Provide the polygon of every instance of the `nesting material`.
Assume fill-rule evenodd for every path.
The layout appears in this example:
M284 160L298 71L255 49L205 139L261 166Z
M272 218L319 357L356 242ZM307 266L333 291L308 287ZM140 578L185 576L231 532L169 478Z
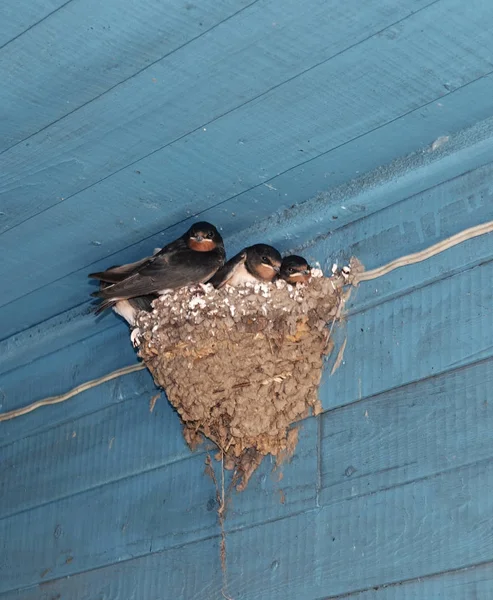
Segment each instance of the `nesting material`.
M291 424L322 409L318 397L318 388L322 373L323 357L328 347L330 323L340 315L344 287L361 267L353 260L350 273L343 270L326 279L320 270L314 269L310 284L294 287L282 281L271 284L257 284L240 288L226 287L220 290L205 285L181 289L163 296L154 301L152 313L140 312L132 338L139 347L139 355L145 362L157 384L165 389L168 398L183 419L185 440L193 447L206 436L221 449L226 468L235 468L243 479L238 488L243 488L256 467L267 453L277 456L289 449L289 429Z

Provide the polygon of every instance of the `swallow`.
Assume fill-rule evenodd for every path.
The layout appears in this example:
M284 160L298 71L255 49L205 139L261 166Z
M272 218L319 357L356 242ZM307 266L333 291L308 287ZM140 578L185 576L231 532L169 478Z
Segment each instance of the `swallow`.
M244 249L228 261L225 265L221 267L207 283L211 283L216 288L221 288L227 284L235 287L243 285L246 283L271 282L279 274L282 260L280 253L274 247L264 244L256 244Z
M149 295L137 297L119 301L112 307L115 313L119 315L125 319L129 325L134 326L137 314L140 311L150 312L152 309L152 301L159 296L156 294L149 294ZM139 261L120 266L114 266L99 274L105 279L100 279L100 291L113 283L118 283L128 276L151 257L147 257ZM162 248L155 248L153 254L157 254Z
M283 258L281 267L279 277L291 285L295 285L298 283L306 283L309 281L311 274L311 267L303 257L295 255L290 255L284 258Z
M212 223L200 222L195 224L182 236L164 247L152 256L122 267L114 267L103 272L89 274L89 277L111 284L90 295L104 300L95 311L97 315L107 308L115 306L119 301L139 298L154 294L158 295L170 290L206 282L225 263L225 252L222 237Z
M158 294L151 294L143 296L139 296L132 298L117 301L112 307L113 311L125 319L129 325L134 326L138 312L142 311L151 312L152 310L152 301L158 297ZM100 291L111 285L112 284L102 280L100 280ZM108 270L118 269L120 267L112 267ZM123 275L120 280L121 282L125 276ZM117 282L115 278L114 282Z

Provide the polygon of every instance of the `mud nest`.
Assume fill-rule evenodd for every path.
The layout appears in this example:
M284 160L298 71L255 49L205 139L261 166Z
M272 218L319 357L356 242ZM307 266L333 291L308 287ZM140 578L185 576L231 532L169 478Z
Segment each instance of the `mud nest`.
M163 296L154 301L152 313L140 312L133 335L139 346L139 354L149 369L157 385L162 387L184 423L184 437L193 449L206 437L213 441L219 449L226 468L235 469L240 480L238 489L243 489L252 473L265 455L270 454L278 457L296 443L290 435L290 425L311 414L318 414L321 409L318 392L324 358L329 346L329 327L340 315L344 290L361 266L352 259L350 274L342 273L325 278L320 270L314 270L309 285L293 287L283 281L240 288L226 287L220 290L207 286L185 288Z

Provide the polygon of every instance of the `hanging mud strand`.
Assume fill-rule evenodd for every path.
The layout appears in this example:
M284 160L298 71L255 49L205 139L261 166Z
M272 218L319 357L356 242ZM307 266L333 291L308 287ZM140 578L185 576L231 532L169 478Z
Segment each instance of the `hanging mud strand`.
M206 286L182 289L155 300L153 313L140 313L137 323L140 355L148 367L158 385L164 388L169 400L179 413L184 424L184 435L190 446L194 447L206 436L221 449L225 467L242 474L237 490L242 490L265 454L278 455L287 448L289 426L293 423L322 410L317 394L330 333L326 324L339 319L344 301L344 289L362 268L357 261L352 259L349 272L326 278L316 269L308 286L293 287L280 280L274 285L258 284L241 288L227 287L219 290Z
M223 583L221 592L223 597L227 600L233 600L227 593L228 586L227 571L227 557L226 540L225 521L228 505L231 498L232 492L237 482L238 474L234 473L226 491L225 486L224 459L224 454L221 450L218 459L221 463L221 485L219 485L214 469L210 455L207 454L205 462L205 472L211 479L215 487L218 519L221 534L220 549L220 558Z

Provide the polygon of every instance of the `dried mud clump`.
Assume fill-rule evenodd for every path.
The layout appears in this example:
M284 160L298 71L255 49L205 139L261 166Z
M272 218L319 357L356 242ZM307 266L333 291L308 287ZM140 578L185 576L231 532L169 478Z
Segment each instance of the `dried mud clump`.
M165 389L168 399L178 412L184 424L184 435L190 447L195 447L205 436L214 442L222 452L225 467L236 469L241 481L239 489L243 488L265 454L277 456L289 449L289 428L292 423L321 410L318 394L324 355L327 351L329 336L327 325L340 316L345 285L350 283L359 266L353 259L350 274L344 273L327 278L317 269L308 285L293 287L282 281L239 288L226 287L220 290L207 286L187 288L162 296L154 302L152 313L140 312L132 337L139 346L139 355L145 362L157 384Z

